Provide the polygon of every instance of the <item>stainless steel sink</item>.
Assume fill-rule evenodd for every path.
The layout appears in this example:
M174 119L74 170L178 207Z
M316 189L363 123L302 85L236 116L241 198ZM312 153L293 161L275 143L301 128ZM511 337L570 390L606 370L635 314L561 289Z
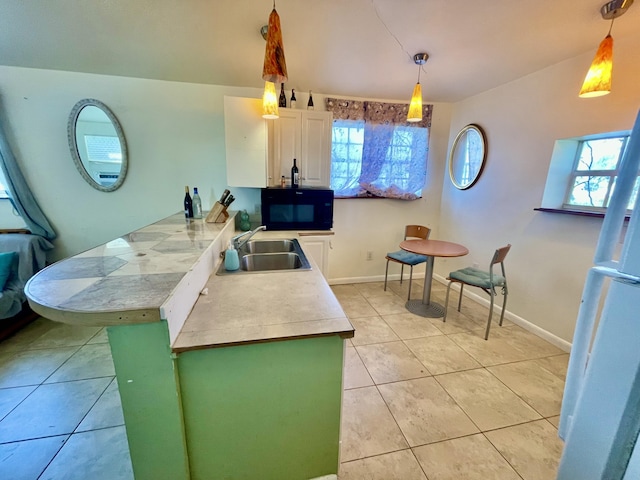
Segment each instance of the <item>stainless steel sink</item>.
M227 271L224 266L223 261L218 269L217 275L232 275L252 273L278 272L296 270L310 270L311 267L297 239L272 239L268 240L252 240L243 245L238 251L240 263L240 269L235 271Z
M247 271L287 270L298 269L303 265L299 255L296 253L288 252L286 253L249 254L242 256L240 263L240 269Z
M267 253L294 252L295 250L295 244L293 240L287 239L276 239L272 240L252 240L246 243L241 247L241 251L248 254Z

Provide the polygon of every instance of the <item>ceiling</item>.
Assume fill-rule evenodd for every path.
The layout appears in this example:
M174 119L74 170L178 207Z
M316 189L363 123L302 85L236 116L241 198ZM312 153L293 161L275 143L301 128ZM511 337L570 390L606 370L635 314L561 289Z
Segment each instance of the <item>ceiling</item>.
M599 13L603 0L276 0L281 22L289 81L284 88L338 95L408 101L419 72L411 57L418 51L430 54L421 77L425 101L453 103L575 56L594 52L610 26ZM261 76L265 42L258 31L266 23L273 4L268 0L23 0L0 0L0 64L196 83L262 88ZM626 37L640 37L640 4L615 21L613 35L617 43ZM575 81L578 90L581 78Z

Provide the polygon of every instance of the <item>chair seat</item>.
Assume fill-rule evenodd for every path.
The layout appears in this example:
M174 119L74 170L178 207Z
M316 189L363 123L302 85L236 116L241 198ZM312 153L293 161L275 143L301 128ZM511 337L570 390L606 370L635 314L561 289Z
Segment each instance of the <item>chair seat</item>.
M468 267L463 269L452 272L449 274L449 278L455 281L465 282L464 283L482 288L489 288L497 286L501 286L505 284L505 280L504 276L493 274L493 286L490 280L490 274L488 272L471 267Z
M398 251L392 252L387 253L386 258L392 260L396 261L413 266L427 261L426 256L416 254L402 250Z

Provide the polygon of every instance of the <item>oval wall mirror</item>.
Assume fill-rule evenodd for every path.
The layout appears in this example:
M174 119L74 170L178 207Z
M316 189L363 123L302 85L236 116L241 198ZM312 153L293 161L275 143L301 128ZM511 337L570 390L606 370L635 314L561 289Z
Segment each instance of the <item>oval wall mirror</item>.
M470 124L461 129L455 138L449 154L449 175L451 180L455 187L462 190L470 188L479 178L485 164L487 147L485 135L482 129L478 125Z
M104 192L109 192L118 189L124 182L127 170L128 162L126 143L123 131L116 117L104 103L94 99L84 99L75 104L71 112L68 124L68 140L73 160L82 177L93 187Z

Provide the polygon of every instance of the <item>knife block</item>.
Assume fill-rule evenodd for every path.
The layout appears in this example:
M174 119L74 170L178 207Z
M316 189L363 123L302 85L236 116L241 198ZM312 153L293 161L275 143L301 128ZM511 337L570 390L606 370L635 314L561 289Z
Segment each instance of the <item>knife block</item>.
M224 223L230 217L227 211L227 207L226 207L219 202L217 200L210 211L205 220L208 223Z

